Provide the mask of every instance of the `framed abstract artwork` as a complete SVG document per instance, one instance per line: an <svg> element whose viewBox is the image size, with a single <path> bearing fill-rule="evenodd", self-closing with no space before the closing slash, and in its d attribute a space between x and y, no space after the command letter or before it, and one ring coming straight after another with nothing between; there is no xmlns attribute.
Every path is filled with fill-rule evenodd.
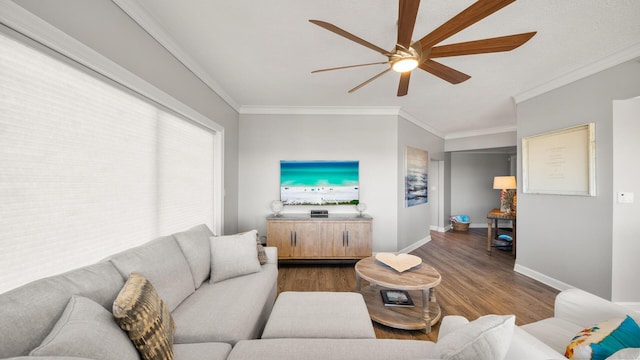
<svg viewBox="0 0 640 360"><path fill-rule="evenodd" d="M405 207L409 207L428 202L428 162L429 158L428 151L408 146L405 146L405 175Z"/></svg>

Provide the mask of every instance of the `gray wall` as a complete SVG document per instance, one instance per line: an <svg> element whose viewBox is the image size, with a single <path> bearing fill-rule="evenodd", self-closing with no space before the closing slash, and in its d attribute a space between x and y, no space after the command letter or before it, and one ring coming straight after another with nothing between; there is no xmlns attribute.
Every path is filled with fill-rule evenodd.
<svg viewBox="0 0 640 360"><path fill-rule="evenodd" d="M518 255L516 265L571 286L578 287L606 298L611 298L612 267L613 159L612 118L612 101L616 99L627 99L640 94L640 63L632 61L614 67L531 99L517 104L518 154L521 159L521 138L528 136L591 122L596 123L596 163L597 193L596 197L523 194L519 189L518 196ZM522 175L522 167L519 163L518 174ZM623 127L620 131L635 131Z"/></svg>
<svg viewBox="0 0 640 360"><path fill-rule="evenodd" d="M224 128L224 179L226 194L224 205L224 228L226 233L236 232L237 227L238 121L238 113L195 76L126 14L111 1L89 0L58 0L54 1L22 0L16 3L106 57L202 114Z"/></svg>
<svg viewBox="0 0 640 360"><path fill-rule="evenodd" d="M516 146L517 135L515 130L513 131L482 135L474 135L466 137L446 138L445 147L445 151L450 152L470 150L485 149L507 147Z"/></svg>
<svg viewBox="0 0 640 360"><path fill-rule="evenodd" d="M405 147L409 146L428 151L430 159L440 160L444 160L444 140L432 134L410 122L400 117L398 124L398 146L397 150L398 158L398 186L397 191L398 201L397 205L398 209L398 232L397 236L398 242L398 249L404 249L409 247L419 241L429 239L432 207L430 203L421 204L410 207L405 207L404 190L404 157ZM432 178L432 174L428 174L429 187L431 186ZM431 202L432 198L427 201Z"/></svg>
<svg viewBox="0 0 640 360"><path fill-rule="evenodd" d="M368 206L366 213L373 217L373 251L397 251L397 245L397 116L384 115L258 115L240 114L239 230L256 228L262 234L266 234L266 218L271 212L269 205L272 200L279 199L279 160L359 160L360 174L360 200ZM310 209L325 209L332 213L357 213L354 206L286 206L284 213L308 213Z"/></svg>
<svg viewBox="0 0 640 360"><path fill-rule="evenodd" d="M493 190L493 182L494 176L505 176L510 174L509 154L493 154L470 152L453 152L451 156L451 209L452 215L464 214L469 215L473 227L487 227L486 215L489 210L500 207L500 190Z"/></svg>
<svg viewBox="0 0 640 360"><path fill-rule="evenodd" d="M431 156L442 156L443 140L405 120L393 115L270 115L240 114L239 230L255 228L262 234L266 233L266 218L270 213L269 205L272 200L279 199L279 160L360 160L360 200L367 205L366 213L373 217L373 252L400 250L428 237L430 216L428 203L404 209L403 176L403 157L405 144L429 150ZM327 206L323 207L287 206L283 213L307 213L311 208L316 209L324 208L331 213L356 213L354 206Z"/></svg>

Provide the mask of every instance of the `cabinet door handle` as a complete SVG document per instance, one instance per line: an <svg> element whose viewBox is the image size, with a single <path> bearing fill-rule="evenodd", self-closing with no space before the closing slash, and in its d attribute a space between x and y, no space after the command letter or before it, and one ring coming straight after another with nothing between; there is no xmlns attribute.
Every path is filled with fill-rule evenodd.
<svg viewBox="0 0 640 360"><path fill-rule="evenodd" d="M294 231L294 247L298 246L297 245L297 232Z"/></svg>
<svg viewBox="0 0 640 360"><path fill-rule="evenodd" d="M349 231L346 231L346 244L348 248L349 245Z"/></svg>
<svg viewBox="0 0 640 360"><path fill-rule="evenodd" d="M290 231L290 246L294 247L292 246L294 246L293 241L293 231Z"/></svg>
<svg viewBox="0 0 640 360"><path fill-rule="evenodd" d="M343 237L342 235L343 241L343 247L344 247L346 246L345 233L343 230Z"/></svg>

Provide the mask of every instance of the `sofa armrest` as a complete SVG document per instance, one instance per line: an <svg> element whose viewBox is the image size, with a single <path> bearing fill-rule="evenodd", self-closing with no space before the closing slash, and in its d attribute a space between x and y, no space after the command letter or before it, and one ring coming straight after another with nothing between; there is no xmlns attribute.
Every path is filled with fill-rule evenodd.
<svg viewBox="0 0 640 360"><path fill-rule="evenodd" d="M620 318L630 314L636 321L640 321L640 314L636 313L633 309L622 306L582 290L574 288L563 291L557 295L555 302L554 313L555 317L563 319L579 325L583 327L587 327L597 323L603 321L613 318Z"/></svg>
<svg viewBox="0 0 640 360"><path fill-rule="evenodd" d="M267 263L273 264L277 264L278 262L278 258L277 247L273 247L265 246L264 249L267 256Z"/></svg>

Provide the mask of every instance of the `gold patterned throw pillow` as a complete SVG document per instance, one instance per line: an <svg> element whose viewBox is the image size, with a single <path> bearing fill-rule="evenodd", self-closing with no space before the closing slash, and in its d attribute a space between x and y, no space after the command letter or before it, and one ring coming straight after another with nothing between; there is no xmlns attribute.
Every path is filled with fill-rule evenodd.
<svg viewBox="0 0 640 360"><path fill-rule="evenodd" d="M166 305L159 296L151 283L143 276L137 273L131 273L127 281L121 290L113 304L113 314L119 326L128 333L129 337L142 356L142 360L173 360L173 338L175 331L175 323Z"/></svg>

